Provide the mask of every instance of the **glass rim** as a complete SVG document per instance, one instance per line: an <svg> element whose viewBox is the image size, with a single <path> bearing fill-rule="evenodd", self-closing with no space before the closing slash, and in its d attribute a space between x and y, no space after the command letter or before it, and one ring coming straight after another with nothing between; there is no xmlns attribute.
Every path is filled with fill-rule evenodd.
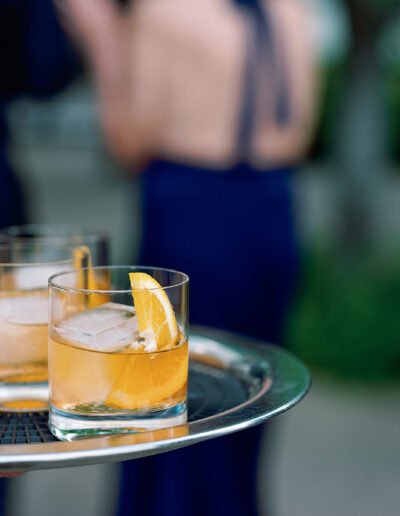
<svg viewBox="0 0 400 516"><path fill-rule="evenodd" d="M134 270L153 271L158 271L176 274L181 276L181 280L173 284L174 285L163 286L147 289L153 291L166 290L183 286L189 282L189 276L185 273L173 269L158 267L134 265L136 266L120 265L115 265L111 266L99 266L78 268L66 271L59 272L54 274L49 277L48 282L49 289L53 288L54 289L66 292L70 292L87 294L91 293L102 294L130 294L134 292L140 291L144 289L85 289L74 287L65 286L58 284L54 281L56 278L70 274L75 274L81 271L100 270L119 270L126 269L133 273Z"/></svg>
<svg viewBox="0 0 400 516"><path fill-rule="evenodd" d="M5 268L30 267L28 268L35 267L41 267L59 265L66 265L74 262L73 258L70 259L56 260L52 261L38 262L21 262L11 263L13 262L1 263L0 261L0 270L3 266Z"/></svg>
<svg viewBox="0 0 400 516"><path fill-rule="evenodd" d="M73 262L75 257L71 256L66 257L68 251L69 253L78 246L70 244L60 245L56 245L50 242L23 242L15 240L1 241L1 235L0 237L0 251L10 251L14 250L19 251L31 251L54 250L64 252L63 257L58 259L57 258L43 261L17 261L10 261L2 262L0 257L0 267L20 267L24 266L27 267L42 266L58 264L67 264Z"/></svg>
<svg viewBox="0 0 400 516"><path fill-rule="evenodd" d="M106 230L95 227L70 223L31 223L33 224L13 225L0 229L0 243L6 243L17 242L23 244L33 242L43 244L60 241L67 241L73 242L74 238L82 239L83 243L87 243L92 244L104 240L109 240L110 236ZM35 230L46 232L48 230L50 234L44 234L28 236L20 235L19 232L35 232ZM66 230L66 233L58 235L51 231L57 232L57 229L62 230ZM72 230L72 233L68 234L68 230ZM77 231L74 233L74 228Z"/></svg>

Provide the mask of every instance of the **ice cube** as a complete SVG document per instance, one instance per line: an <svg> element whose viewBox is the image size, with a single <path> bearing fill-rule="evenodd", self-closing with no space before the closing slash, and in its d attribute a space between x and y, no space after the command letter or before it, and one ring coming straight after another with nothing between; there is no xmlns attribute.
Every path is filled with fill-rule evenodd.
<svg viewBox="0 0 400 516"><path fill-rule="evenodd" d="M90 310L75 315L65 320L56 326L55 331L61 338L78 344L86 348L106 352L114 352L123 351L129 347L136 349L139 334L137 318L133 306L109 302Z"/></svg>
<svg viewBox="0 0 400 516"><path fill-rule="evenodd" d="M61 264L48 264L40 265L36 264L28 265L25 267L20 267L14 271L15 289L28 290L47 288L49 277L54 274L59 273L72 268L72 261L66 261Z"/></svg>
<svg viewBox="0 0 400 516"><path fill-rule="evenodd" d="M48 324L48 299L47 290L45 291L27 295L20 295L4 298L0 298L0 317L11 323L24 325L39 324Z"/></svg>

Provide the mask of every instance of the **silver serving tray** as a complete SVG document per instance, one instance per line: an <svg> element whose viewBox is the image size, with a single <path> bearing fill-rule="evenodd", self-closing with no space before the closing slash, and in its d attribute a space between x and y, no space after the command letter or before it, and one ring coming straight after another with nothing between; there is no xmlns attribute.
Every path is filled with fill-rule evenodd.
<svg viewBox="0 0 400 516"><path fill-rule="evenodd" d="M58 468L127 460L164 452L241 430L263 422L287 410L298 403L306 394L310 385L310 376L304 365L295 357L282 349L241 336L206 328L197 327L192 330L190 341L190 365L188 399L188 423L167 429L131 434L121 434L83 439L75 442L61 442L50 436L46 427L45 414L41 415L43 421L38 426L36 414L30 414L34 423L24 425L28 428L36 427L43 442L35 443L27 436L26 444L0 444L0 471L22 471ZM26 421L27 414L9 414L8 427L14 422ZM14 428L11 434L18 435Z"/></svg>

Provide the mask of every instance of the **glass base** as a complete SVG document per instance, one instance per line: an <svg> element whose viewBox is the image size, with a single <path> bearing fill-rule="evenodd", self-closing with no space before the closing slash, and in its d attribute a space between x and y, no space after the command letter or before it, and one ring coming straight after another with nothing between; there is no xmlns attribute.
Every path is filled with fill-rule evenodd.
<svg viewBox="0 0 400 516"><path fill-rule="evenodd" d="M121 415L106 414L96 415L85 415L64 411L50 405L49 423L49 427L54 436L61 440L68 441L72 441L81 438L93 437L97 435L103 435L119 433L136 433L146 431L151 431L166 428L183 424L187 422L187 406L185 401L177 405L157 411L129 413Z"/></svg>
<svg viewBox="0 0 400 516"><path fill-rule="evenodd" d="M22 383L5 383L0 383L0 411L5 412L31 412L48 410L49 396L48 382Z"/></svg>

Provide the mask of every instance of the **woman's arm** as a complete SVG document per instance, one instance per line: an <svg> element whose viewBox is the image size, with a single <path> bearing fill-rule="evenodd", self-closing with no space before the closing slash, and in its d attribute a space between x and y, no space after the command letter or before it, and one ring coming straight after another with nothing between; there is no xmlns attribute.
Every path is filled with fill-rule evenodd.
<svg viewBox="0 0 400 516"><path fill-rule="evenodd" d="M136 2L133 8L125 12L120 11L115 5L106 0L65 0L76 33L86 46L88 59L95 78L98 94L101 121L106 139L113 153L122 161L128 164L140 164L147 159L156 145L162 120L161 84L164 72L164 61L161 57L163 44L160 36L153 26L152 6L153 2Z"/></svg>

